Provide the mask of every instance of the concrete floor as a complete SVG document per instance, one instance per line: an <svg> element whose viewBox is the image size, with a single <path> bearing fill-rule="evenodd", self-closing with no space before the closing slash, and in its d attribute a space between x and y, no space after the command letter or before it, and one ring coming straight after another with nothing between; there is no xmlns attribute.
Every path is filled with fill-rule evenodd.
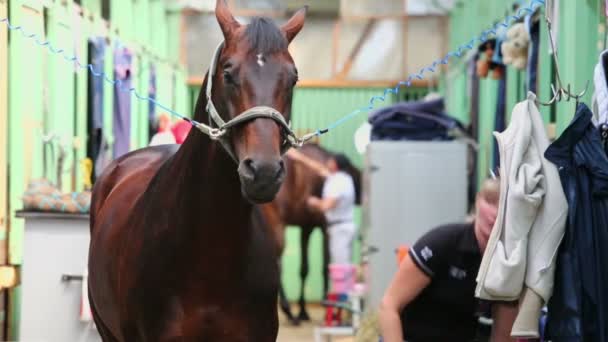
<svg viewBox="0 0 608 342"><path fill-rule="evenodd" d="M297 327L294 327L289 324L282 313L283 312L279 312L280 324L277 342L314 342L314 334L313 336L314 327L320 325L324 317L324 311L322 307L318 306L309 305L308 310L312 320L311 322L304 323ZM333 338L331 342L353 342L355 338ZM293 311L296 312L297 309Z"/></svg>

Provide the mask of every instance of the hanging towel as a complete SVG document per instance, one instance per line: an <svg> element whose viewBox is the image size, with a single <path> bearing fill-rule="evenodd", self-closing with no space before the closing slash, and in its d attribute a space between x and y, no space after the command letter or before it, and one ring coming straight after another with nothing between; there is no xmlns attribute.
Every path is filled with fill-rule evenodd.
<svg viewBox="0 0 608 342"><path fill-rule="evenodd" d="M559 167L562 184L569 204L568 224L563 242L558 253L555 280L555 289L548 306L547 340L556 341L577 341L608 342L608 169L608 158L603 148L601 139L597 129L592 122L592 114L586 105L580 104L572 121L562 134L546 151L546 158Z"/></svg>
<svg viewBox="0 0 608 342"><path fill-rule="evenodd" d="M123 90L132 88L132 77L133 73L132 66L133 53L127 48L118 44L114 51L114 76L116 81L120 81L114 87L114 100L113 131L114 135L113 152L113 157L117 158L129 152L130 150L131 110L131 93Z"/></svg>
<svg viewBox="0 0 608 342"><path fill-rule="evenodd" d="M92 314L89 301L88 294L88 270L85 269L83 273L83 277L81 289L81 296L80 317L81 322L92 322Z"/></svg>
<svg viewBox="0 0 608 342"><path fill-rule="evenodd" d="M594 81L595 91L592 102L593 112L594 113L593 118L594 124L597 126L608 123L608 72L607 74L608 66L608 50L601 52L599 60L594 70Z"/></svg>
<svg viewBox="0 0 608 342"><path fill-rule="evenodd" d="M498 216L482 259L477 281L476 296L487 300L510 301L518 300L523 293L519 314L512 331L513 337L538 337L538 323L544 300L548 301L552 292L556 251L563 236L568 209L567 203L561 186L557 168L542 156L549 143L542 120L535 102L537 97L530 92L527 99L514 107L510 125L503 133L494 133L499 145L501 164L501 186Z"/></svg>

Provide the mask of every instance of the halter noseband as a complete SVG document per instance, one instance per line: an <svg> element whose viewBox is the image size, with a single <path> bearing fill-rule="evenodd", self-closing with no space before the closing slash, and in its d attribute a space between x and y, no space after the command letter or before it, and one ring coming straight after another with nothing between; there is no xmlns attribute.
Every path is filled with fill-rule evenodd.
<svg viewBox="0 0 608 342"><path fill-rule="evenodd" d="M206 93L207 105L206 109L208 113L210 126L196 122L192 124L203 133L209 136L212 140L216 140L220 142L226 151L237 162L239 161L229 140L229 130L234 127L259 118L270 119L274 121L281 127L282 135L284 140L281 146L281 154L284 154L289 148L294 147L299 148L307 141L312 138L315 134L309 134L301 138L297 137L280 112L272 107L264 106L258 106L248 109L226 123L219 114L212 100L212 86L217 64L219 60L224 43L222 42L218 46L211 62L207 79ZM217 126L213 128L213 123Z"/></svg>

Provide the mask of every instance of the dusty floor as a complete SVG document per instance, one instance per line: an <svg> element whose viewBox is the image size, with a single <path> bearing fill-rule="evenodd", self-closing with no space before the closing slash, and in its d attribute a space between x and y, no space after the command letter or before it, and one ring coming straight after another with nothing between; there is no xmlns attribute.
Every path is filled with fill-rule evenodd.
<svg viewBox="0 0 608 342"><path fill-rule="evenodd" d="M323 319L324 312L322 307L310 305L309 308L309 313L312 318L312 322L304 323L297 327L290 326L283 314L279 311L280 324L279 331L279 335L276 342L314 342L314 334L313 336L314 327L319 325ZM355 340L352 338L333 338L331 342L351 342Z"/></svg>

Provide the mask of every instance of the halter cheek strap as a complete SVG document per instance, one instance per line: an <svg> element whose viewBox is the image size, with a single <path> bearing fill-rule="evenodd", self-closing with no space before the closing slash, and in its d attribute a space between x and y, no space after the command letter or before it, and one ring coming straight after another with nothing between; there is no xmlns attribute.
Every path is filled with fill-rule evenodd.
<svg viewBox="0 0 608 342"><path fill-rule="evenodd" d="M219 141L230 156L238 163L238 159L231 143L229 132L231 128L259 118L274 120L281 127L282 135L284 140L281 147L281 154L286 153L289 148L294 147L299 148L306 142L314 137L314 133L306 135L299 139L285 120L284 116L277 110L271 107L265 106L258 106L248 109L226 123L219 114L212 100L212 85L218 63L224 44L222 41L217 47L210 65L206 88L207 108L210 126L193 121L191 123L204 134L208 135L211 139Z"/></svg>

